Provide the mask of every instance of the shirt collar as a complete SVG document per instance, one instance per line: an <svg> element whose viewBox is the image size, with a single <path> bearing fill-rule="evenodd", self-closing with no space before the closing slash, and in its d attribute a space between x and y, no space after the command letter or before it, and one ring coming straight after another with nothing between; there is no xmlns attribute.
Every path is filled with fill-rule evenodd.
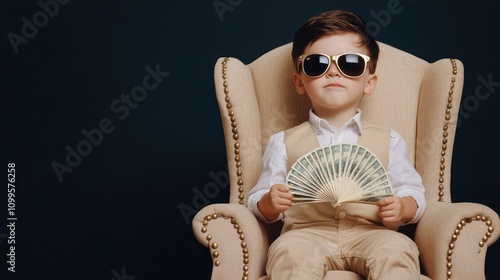
<svg viewBox="0 0 500 280"><path fill-rule="evenodd" d="M309 120L316 134L321 135L328 131L336 133L349 127L356 130L360 134L362 129L361 114L361 110L358 108L357 114L348 121L340 128L336 128L332 126L324 119L320 118L314 113L312 109L309 110Z"/></svg>

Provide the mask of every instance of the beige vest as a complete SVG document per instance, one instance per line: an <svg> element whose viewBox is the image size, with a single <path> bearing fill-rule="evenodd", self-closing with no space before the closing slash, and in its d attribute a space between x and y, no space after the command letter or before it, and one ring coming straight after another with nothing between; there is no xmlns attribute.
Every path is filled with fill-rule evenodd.
<svg viewBox="0 0 500 280"><path fill-rule="evenodd" d="M345 203L336 209L329 203L307 203L294 205L284 213L285 217L282 233L292 229L301 228L326 224L337 216L339 211L345 212L349 215L366 219L376 223L381 223L378 213L378 207L372 204L352 203ZM285 143L288 161L287 166L287 173L296 161L301 156L315 149L321 147L318 140L309 121L306 122L285 131ZM358 139L358 144L367 148L378 157L386 169L388 165L390 140L390 129L380 127L364 122L362 124L362 132Z"/></svg>
<svg viewBox="0 0 500 280"><path fill-rule="evenodd" d="M288 161L287 168L287 173L299 157L315 149L321 147L309 121L306 121L301 124L285 131L285 143ZM388 165L390 140L390 129L372 125L366 122L362 122L362 132L358 139L358 144L367 148L378 157L386 169Z"/></svg>

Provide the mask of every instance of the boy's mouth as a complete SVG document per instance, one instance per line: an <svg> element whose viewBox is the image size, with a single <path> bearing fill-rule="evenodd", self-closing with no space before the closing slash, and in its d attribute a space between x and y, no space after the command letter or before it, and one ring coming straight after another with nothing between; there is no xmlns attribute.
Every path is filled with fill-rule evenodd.
<svg viewBox="0 0 500 280"><path fill-rule="evenodd" d="M338 83L333 82L328 84L324 87L343 87L342 85Z"/></svg>

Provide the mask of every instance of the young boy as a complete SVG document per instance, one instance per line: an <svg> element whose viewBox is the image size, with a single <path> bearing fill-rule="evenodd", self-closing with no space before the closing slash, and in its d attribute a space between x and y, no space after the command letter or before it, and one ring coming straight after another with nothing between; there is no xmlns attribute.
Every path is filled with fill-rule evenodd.
<svg viewBox="0 0 500 280"><path fill-rule="evenodd" d="M267 223L283 220L284 224L281 234L269 247L266 271L269 279L322 279L328 270L350 270L369 279L420 279L419 252L413 241L405 235L396 231L399 226L418 222L424 211L426 204L421 178L409 160L404 140L396 131L371 125L363 120L359 106L363 95L371 95L377 82L376 67L379 50L377 43L367 32L364 21L353 13L337 10L323 13L310 19L296 32L293 44L292 56L296 70L292 78L299 94L307 94L312 104L308 121L297 127L272 135L262 160L262 172L257 185L249 192L248 207L259 219ZM298 158L314 148L332 145L339 143L355 143L365 146L377 155L386 168L395 195L384 198L375 204L344 203L334 208L330 202L293 204L294 198L285 182L290 167Z"/></svg>

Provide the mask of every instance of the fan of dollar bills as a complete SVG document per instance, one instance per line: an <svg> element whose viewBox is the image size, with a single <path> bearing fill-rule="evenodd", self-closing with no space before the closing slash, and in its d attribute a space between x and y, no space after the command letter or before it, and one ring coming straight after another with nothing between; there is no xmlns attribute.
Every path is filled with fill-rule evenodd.
<svg viewBox="0 0 500 280"><path fill-rule="evenodd" d="M318 148L306 154L297 160L292 166L287 176L286 180L294 196L294 203L327 202L331 202L335 207L344 202L351 202L374 203L385 197L393 196L393 189L384 167L376 156L366 148L356 144L342 143L340 144Z"/></svg>

